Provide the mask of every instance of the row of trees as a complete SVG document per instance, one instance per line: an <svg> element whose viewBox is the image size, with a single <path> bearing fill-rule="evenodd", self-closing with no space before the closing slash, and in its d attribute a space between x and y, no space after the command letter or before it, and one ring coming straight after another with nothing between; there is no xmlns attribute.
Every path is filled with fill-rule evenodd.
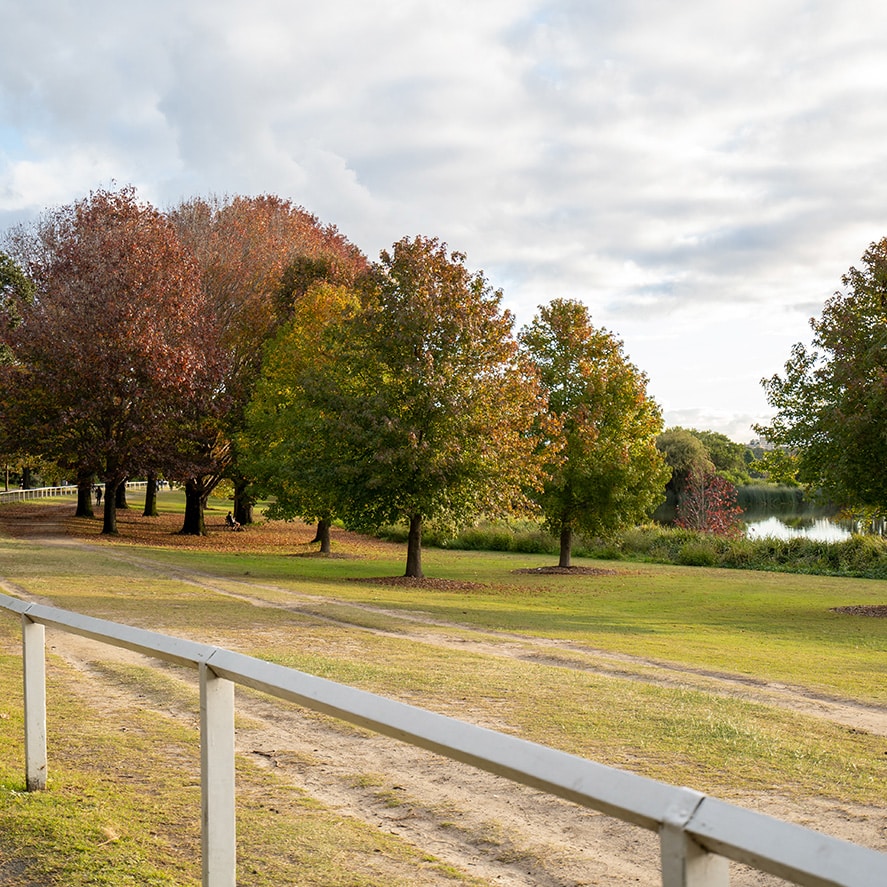
<svg viewBox="0 0 887 887"><path fill-rule="evenodd" d="M139 202L132 189L96 193L9 235L0 291L0 450L39 453L75 472L83 489L95 473L107 484L103 532L115 533L114 493L127 476L161 473L185 485L188 503L183 532L203 532L202 508L221 476L233 479L241 522L248 522L250 495L273 495L277 516L318 520L320 535L334 517L361 530L402 519L410 525L406 575L421 576L422 522L459 524L472 517L534 506L561 540L561 563L568 566L574 532L604 534L643 518L659 501L670 471L655 441L662 428L659 409L646 393L646 378L624 355L621 341L593 326L583 304L555 299L520 333L482 272L469 272L464 257L432 238L403 239L372 265L339 233L277 197L189 202L164 213Z"/></svg>
<svg viewBox="0 0 887 887"><path fill-rule="evenodd" d="M286 317L291 294L318 276L349 281L365 271L366 261L346 239L302 210L273 197L224 201L190 201L165 214L138 201L131 187L115 192L99 191L74 204L48 212L35 223L9 232L0 300L0 451L49 458L76 476L80 492L78 513L91 513L90 487L96 474L106 485L103 533L116 533L116 492L126 477L160 473L185 485L188 505L183 532L203 532L203 506L214 485L226 473L237 479L233 441L261 365L262 345Z"/></svg>

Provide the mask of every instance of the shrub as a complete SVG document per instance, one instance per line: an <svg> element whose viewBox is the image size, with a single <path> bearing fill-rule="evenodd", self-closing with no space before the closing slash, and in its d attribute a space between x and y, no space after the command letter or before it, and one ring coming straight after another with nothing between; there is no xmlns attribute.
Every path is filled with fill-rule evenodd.
<svg viewBox="0 0 887 887"><path fill-rule="evenodd" d="M682 545L677 557L677 563L682 565L691 566L698 566L713 567L717 565L719 561L718 553L713 549L711 544L704 540L689 541Z"/></svg>

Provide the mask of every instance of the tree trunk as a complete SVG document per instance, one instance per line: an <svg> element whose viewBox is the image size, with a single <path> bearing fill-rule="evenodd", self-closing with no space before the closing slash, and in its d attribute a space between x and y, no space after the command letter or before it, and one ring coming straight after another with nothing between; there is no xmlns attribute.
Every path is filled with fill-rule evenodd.
<svg viewBox="0 0 887 887"><path fill-rule="evenodd" d="M318 520L316 533L312 543L320 542L320 553L325 554L329 554L331 550L330 527L331 523L329 519L322 518Z"/></svg>
<svg viewBox="0 0 887 887"><path fill-rule="evenodd" d="M84 517L93 518L94 514L92 500L93 478L92 472L84 472L78 472L77 483L77 505L75 513L75 517Z"/></svg>
<svg viewBox="0 0 887 887"><path fill-rule="evenodd" d="M117 509L125 509L129 508L126 497L126 481L122 480L117 486L115 494L115 504Z"/></svg>
<svg viewBox="0 0 887 887"><path fill-rule="evenodd" d="M410 522L408 539L407 558L405 576L413 578L424 578L421 561L422 515L415 514L410 516Z"/></svg>
<svg viewBox="0 0 887 887"><path fill-rule="evenodd" d="M185 511L183 527L180 531L180 535L188 535L203 536L207 535L205 523L204 510L208 494L204 493L204 485L199 478L189 478L185 485Z"/></svg>
<svg viewBox="0 0 887 887"><path fill-rule="evenodd" d="M116 501L116 494L119 487L123 485L123 482L114 482L110 480L106 482L104 496L103 527L101 531L103 535L118 535L116 514L117 510Z"/></svg>
<svg viewBox="0 0 887 887"><path fill-rule="evenodd" d="M155 472L148 472L143 515L145 517L154 517L158 516L156 495L157 491L157 478Z"/></svg>
<svg viewBox="0 0 887 887"><path fill-rule="evenodd" d="M568 525L562 525L560 533L560 544L559 567L567 568L571 567L572 537L572 528Z"/></svg>
<svg viewBox="0 0 887 887"><path fill-rule="evenodd" d="M31 489L32 483L32 471L30 467L24 466L22 469L21 478L21 489Z"/></svg>
<svg viewBox="0 0 887 887"><path fill-rule="evenodd" d="M252 524L254 519L253 514L254 498L247 493L249 482L244 478L238 476L234 482L234 493L233 516L241 525Z"/></svg>

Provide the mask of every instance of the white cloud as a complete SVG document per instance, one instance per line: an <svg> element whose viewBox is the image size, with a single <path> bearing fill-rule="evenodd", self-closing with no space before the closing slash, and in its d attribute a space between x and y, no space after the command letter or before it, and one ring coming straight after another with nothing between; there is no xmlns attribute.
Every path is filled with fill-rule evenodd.
<svg viewBox="0 0 887 887"><path fill-rule="evenodd" d="M4 8L6 42L0 66L0 226L112 182L137 184L143 196L163 206L194 194L279 192L335 224L372 256L404 234L436 234L484 269L523 323L554 295L584 298L597 322L619 333L668 410L732 428L767 409L756 377L778 371L792 341L808 337L806 323L871 241L884 235L883 134L887 129L886 9L873 2L683 0L658 6L631 0L617 4L574 0L369 4L342 0L307 7L279 0L210 0L138 2L35 0ZM688 349L687 331L716 343Z"/></svg>

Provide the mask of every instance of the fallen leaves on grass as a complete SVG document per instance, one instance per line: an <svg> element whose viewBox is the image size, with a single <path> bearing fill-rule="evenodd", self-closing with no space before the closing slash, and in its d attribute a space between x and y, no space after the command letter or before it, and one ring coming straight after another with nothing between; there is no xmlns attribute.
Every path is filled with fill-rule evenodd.
<svg viewBox="0 0 887 887"><path fill-rule="evenodd" d="M415 588L443 590L471 590L488 587L481 583L429 577L422 578L399 576L394 577L379 577L359 578L355 577L349 580L368 584L391 585Z"/></svg>
<svg viewBox="0 0 887 887"><path fill-rule="evenodd" d="M854 605L852 606L846 606L831 608L831 611L842 614L864 616L882 618L887 618L887 605Z"/></svg>
<svg viewBox="0 0 887 887"><path fill-rule="evenodd" d="M617 575L618 571L610 569L596 568L580 566L560 567L562 566L546 566L542 567L515 569L513 573L525 574L548 575L580 575L584 576L595 575Z"/></svg>

